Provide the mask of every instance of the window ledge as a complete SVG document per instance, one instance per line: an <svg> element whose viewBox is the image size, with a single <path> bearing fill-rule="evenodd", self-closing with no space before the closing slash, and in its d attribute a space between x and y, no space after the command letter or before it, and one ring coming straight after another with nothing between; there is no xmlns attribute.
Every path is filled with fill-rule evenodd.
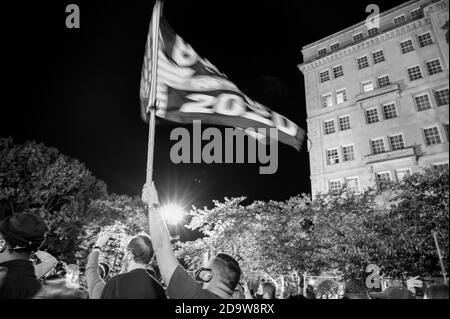
<svg viewBox="0 0 450 319"><path fill-rule="evenodd" d="M379 162L387 161L406 157L415 157L417 156L416 151L414 146L410 146L402 149L392 151L388 151L381 153L367 155L365 158L366 164L371 164Z"/></svg>
<svg viewBox="0 0 450 319"><path fill-rule="evenodd" d="M361 101L373 98L389 93L400 90L400 86L396 83L392 83L392 84L384 86L380 88L375 89L369 92L362 93L356 96L356 102L361 102Z"/></svg>

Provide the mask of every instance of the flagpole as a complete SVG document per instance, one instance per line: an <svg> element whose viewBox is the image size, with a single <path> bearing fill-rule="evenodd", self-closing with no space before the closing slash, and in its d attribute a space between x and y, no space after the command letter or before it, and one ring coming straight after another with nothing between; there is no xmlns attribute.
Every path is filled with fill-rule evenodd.
<svg viewBox="0 0 450 319"><path fill-rule="evenodd" d="M152 53L150 85L150 95L147 110L150 116L149 125L149 132L147 162L146 183L151 183L153 179L154 145L155 137L155 119L157 104L156 98L157 80L158 53L159 45L159 30L160 18L162 14L162 0L157 0L153 10L151 28L152 26Z"/></svg>
<svg viewBox="0 0 450 319"><path fill-rule="evenodd" d="M432 231L432 233L434 240L437 252L439 258L440 264L442 271L442 273L444 280L445 283L448 283L447 276L445 269L444 262L443 264L443 259L440 248L438 242L437 236L437 232L436 231Z"/></svg>

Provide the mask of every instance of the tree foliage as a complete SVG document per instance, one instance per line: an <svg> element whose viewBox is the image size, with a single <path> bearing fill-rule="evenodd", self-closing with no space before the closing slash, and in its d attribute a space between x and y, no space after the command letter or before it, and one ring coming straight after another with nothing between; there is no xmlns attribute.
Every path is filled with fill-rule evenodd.
<svg viewBox="0 0 450 319"><path fill-rule="evenodd" d="M119 272L121 258L117 258L117 254L122 255L127 241L130 237L142 232L148 232L148 218L142 202L140 198L121 195L111 194L108 198L95 200L91 202L87 211L87 218L77 238L78 245L76 256L78 260L85 261L93 246L100 232L107 232L113 235L113 240L109 241L104 253L106 261L113 267L112 272Z"/></svg>
<svg viewBox="0 0 450 319"><path fill-rule="evenodd" d="M76 238L87 216L87 208L92 200L106 197L106 184L94 177L84 164L60 153L57 149L33 142L26 142L22 144L15 144L11 138L0 138L0 206L1 218L14 214L26 212L38 214L43 217L50 229L46 242L46 246L51 253L70 262L74 262L74 255L76 248Z"/></svg>
<svg viewBox="0 0 450 319"><path fill-rule="evenodd" d="M363 272L368 264L377 264L387 276L399 276L403 274L420 275L439 275L440 268L431 231L437 231L440 235L439 239L442 252L448 252L448 174L430 170L422 174L415 174L401 183L389 185L383 193L370 189L360 194L349 193L344 190L339 194L320 194L314 200L305 195L293 197L283 202L264 202L258 201L246 206L242 204L245 198L226 199L223 203L215 201L215 208L193 209L191 223L186 227L200 231L206 236L195 241L179 244L178 253L193 269L201 264L205 251L211 255L221 252L229 253L238 260L246 276L272 276L306 271L317 274L324 272L339 274L348 276ZM448 269L448 253L445 262Z"/></svg>

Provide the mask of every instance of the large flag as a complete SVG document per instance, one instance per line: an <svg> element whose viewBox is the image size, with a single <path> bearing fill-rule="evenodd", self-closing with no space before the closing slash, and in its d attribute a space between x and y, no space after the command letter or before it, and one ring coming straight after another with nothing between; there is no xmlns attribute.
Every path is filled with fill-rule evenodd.
<svg viewBox="0 0 450 319"><path fill-rule="evenodd" d="M291 121L261 104L252 100L247 96L209 61L199 56L190 45L174 32L166 20L162 16L160 21L158 50L156 96L157 116L177 123L190 123L194 120L200 120L206 124L227 126L240 128L244 130L253 129L258 132L257 128L277 128L279 141L292 146L300 150L306 132ZM141 115L146 122L148 118L147 112L151 86L150 82L152 70L152 27L148 35L142 72L140 92L141 106Z"/></svg>

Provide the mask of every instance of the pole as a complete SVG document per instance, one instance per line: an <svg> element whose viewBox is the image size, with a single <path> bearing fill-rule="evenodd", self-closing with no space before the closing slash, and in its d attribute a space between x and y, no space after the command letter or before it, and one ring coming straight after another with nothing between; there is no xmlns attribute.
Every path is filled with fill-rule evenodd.
<svg viewBox="0 0 450 319"><path fill-rule="evenodd" d="M448 283L447 277L444 264L443 261L443 259L440 248L439 247L437 236L437 232L436 231L432 231L432 233L436 247L440 263L441 268L442 270L442 274L444 278L444 283Z"/></svg>
<svg viewBox="0 0 450 319"><path fill-rule="evenodd" d="M303 275L303 294L306 298L307 288L307 272L305 271Z"/></svg>
<svg viewBox="0 0 450 319"><path fill-rule="evenodd" d="M152 17L151 29L152 35L152 62L151 67L150 90L150 95L147 109L147 113L150 113L149 128L148 153L147 162L146 183L151 183L153 180L153 172L154 150L155 128L155 119L157 103L156 102L157 74L158 59L159 43L159 26L160 18L162 14L162 1L157 0L154 7Z"/></svg>

